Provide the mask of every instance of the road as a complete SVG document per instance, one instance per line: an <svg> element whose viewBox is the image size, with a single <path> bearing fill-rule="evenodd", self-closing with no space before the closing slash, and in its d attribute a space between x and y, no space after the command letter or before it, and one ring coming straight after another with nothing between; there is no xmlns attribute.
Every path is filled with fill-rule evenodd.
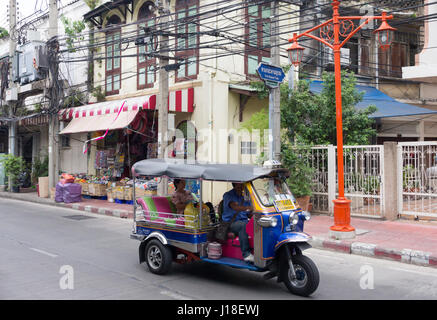
<svg viewBox="0 0 437 320"><path fill-rule="evenodd" d="M262 274L199 262L191 265L174 265L171 274L164 276L157 276L147 271L144 265L138 263L138 241L129 239L132 221L55 207L4 199L0 199L0 299L73 300L79 299L92 300L139 300L297 300L306 299L289 294L283 284L279 284L273 279L266 281L262 279ZM320 286L310 299L322 300L341 299L364 300L394 299L398 300L437 299L437 269L405 264L396 262L309 248L305 253L314 260L320 270ZM73 220L71 216L85 217L89 219Z"/></svg>

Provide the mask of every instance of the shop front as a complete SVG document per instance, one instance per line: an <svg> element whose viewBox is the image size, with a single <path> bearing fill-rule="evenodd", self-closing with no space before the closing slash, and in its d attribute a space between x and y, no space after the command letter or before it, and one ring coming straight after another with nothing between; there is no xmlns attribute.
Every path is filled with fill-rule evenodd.
<svg viewBox="0 0 437 320"><path fill-rule="evenodd" d="M82 157L86 158L87 164L87 172L81 172L70 166L70 172L65 172L75 177L74 182L82 185L82 198L95 198L117 203L132 203L134 187L130 167L136 162L145 159L158 158L158 124L157 95L149 95L122 100L110 101L62 110L59 118L66 124L59 134L63 136L75 137L78 133L87 138L81 141L82 149L73 156L78 159ZM185 113L189 114L193 112L193 103L194 89L184 89L171 94L169 98L169 113ZM136 196L156 194L158 180L137 180L135 187ZM174 187L170 180L169 187L169 193L173 193ZM168 156L177 156L173 153Z"/></svg>

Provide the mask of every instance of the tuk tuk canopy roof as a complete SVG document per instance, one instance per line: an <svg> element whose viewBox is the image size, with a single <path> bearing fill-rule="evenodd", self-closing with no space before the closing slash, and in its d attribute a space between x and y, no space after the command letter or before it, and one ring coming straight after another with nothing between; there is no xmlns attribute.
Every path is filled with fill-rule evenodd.
<svg viewBox="0 0 437 320"><path fill-rule="evenodd" d="M132 170L135 175L154 177L165 176L170 178L191 179L213 180L218 181L241 182L248 182L259 178L281 174L287 177L289 176L289 170L282 168L271 168L251 165L233 164L218 164L195 162L190 162L180 159L149 159L140 161L134 164Z"/></svg>

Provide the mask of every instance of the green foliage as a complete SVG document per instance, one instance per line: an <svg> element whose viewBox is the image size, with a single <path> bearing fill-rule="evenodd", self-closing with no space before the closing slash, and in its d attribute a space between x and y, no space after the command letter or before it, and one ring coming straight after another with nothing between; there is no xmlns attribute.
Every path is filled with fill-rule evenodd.
<svg viewBox="0 0 437 320"><path fill-rule="evenodd" d="M306 144L321 145L332 144L337 145L336 120L335 79L334 74L325 72L322 77L324 83L324 87L321 93L314 95L309 90L309 83L304 80L298 82L296 90L291 92L286 85L281 86L281 121L282 127L288 129L290 139ZM355 105L362 100L363 93L357 91L355 86L356 80L353 73L342 72L342 103L343 125L344 145L353 145L368 144L371 137L376 134L376 130L372 128L373 120L368 117L376 111L376 106L371 106L362 110L355 109Z"/></svg>
<svg viewBox="0 0 437 320"><path fill-rule="evenodd" d="M260 100L267 99L269 96L269 89L265 86L264 82L260 81L254 81L250 83L250 86L258 91L258 97Z"/></svg>
<svg viewBox="0 0 437 320"><path fill-rule="evenodd" d="M322 77L324 84L324 88L320 94L314 94L309 91L309 81L302 80L297 83L295 90L290 91L287 83L281 85L281 128L285 131L282 138L281 160L284 166L290 170L291 175L288 181L291 190L296 197L311 195L312 179L312 168L307 165L311 145L318 145L337 144L336 121L335 74L325 72ZM343 123L344 145L357 145L368 144L370 139L377 132L372 128L373 120L368 117L376 111L376 106L371 106L362 110L355 109L356 104L362 101L363 93L356 91L356 80L353 73L342 72L342 103ZM243 123L241 127L249 130L254 129L268 129L269 123L268 110L264 110L254 114L251 119ZM259 99L268 99L269 91L263 82L252 82L251 87L257 89ZM368 181L367 188L374 188L376 183Z"/></svg>
<svg viewBox="0 0 437 320"><path fill-rule="evenodd" d="M94 88L92 92L92 96L94 96L97 100L97 102L102 102L106 100L105 92L103 90L101 86L98 86Z"/></svg>
<svg viewBox="0 0 437 320"><path fill-rule="evenodd" d="M100 5L101 1L102 0L83 0L88 6L91 10L95 9L96 7Z"/></svg>
<svg viewBox="0 0 437 320"><path fill-rule="evenodd" d="M65 32L67 36L66 41L67 47L71 53L76 51L74 47L75 42L83 40L84 38L85 37L81 36L81 32L85 29L85 22L82 20L73 21L65 16L61 16L61 20L64 26Z"/></svg>
<svg viewBox="0 0 437 320"><path fill-rule="evenodd" d="M25 163L22 157L18 157L11 154L7 154L1 161L3 162L5 170L6 176L7 176L12 180L12 184L14 187L18 186L18 179L20 174L25 168Z"/></svg>
<svg viewBox="0 0 437 320"><path fill-rule="evenodd" d="M285 140L281 147L281 161L284 167L290 170L290 176L287 180L288 186L295 197L312 196L312 183L313 169L308 164L308 160L311 150L309 146L296 145L292 145Z"/></svg>
<svg viewBox="0 0 437 320"><path fill-rule="evenodd" d="M85 104L85 97L83 93L81 91L77 90L73 90L71 94L64 99L63 108L71 108L80 106Z"/></svg>
<svg viewBox="0 0 437 320"><path fill-rule="evenodd" d="M265 139L264 135L265 131L269 129L269 115L268 110L265 108L260 111L253 114L250 119L249 119L241 124L240 129L247 129L251 134L253 130L259 130L260 136L260 146L262 150L264 147L264 143Z"/></svg>
<svg viewBox="0 0 437 320"><path fill-rule="evenodd" d="M9 36L9 34L7 30L1 27L0 28L0 39L4 38L8 36Z"/></svg>
<svg viewBox="0 0 437 320"><path fill-rule="evenodd" d="M39 157L36 158L33 163L32 177L32 181L35 185L37 183L38 177L44 177L48 176L48 167L49 161L48 156L45 156L45 157L42 162Z"/></svg>

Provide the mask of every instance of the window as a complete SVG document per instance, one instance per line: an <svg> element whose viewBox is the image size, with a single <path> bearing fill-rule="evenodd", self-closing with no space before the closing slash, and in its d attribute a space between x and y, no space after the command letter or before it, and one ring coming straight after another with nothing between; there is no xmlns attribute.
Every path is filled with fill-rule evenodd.
<svg viewBox="0 0 437 320"><path fill-rule="evenodd" d="M382 76L396 77L401 78L402 76L402 67L409 66L411 61L411 57L412 51L414 57L414 53L411 49L410 43L414 43L415 38L407 33L399 32L395 32L395 37L393 42L389 49L385 50L379 50L379 75Z"/></svg>
<svg viewBox="0 0 437 320"><path fill-rule="evenodd" d="M178 0L176 3L176 19L181 22L177 22L176 31L177 35L187 35L184 37L176 36L176 52L175 57L184 58L180 67L176 72L176 82L191 79L196 79L199 69L199 51L198 47L199 43L199 37L198 33L199 29L197 16L198 12L199 0Z"/></svg>
<svg viewBox="0 0 437 320"><path fill-rule="evenodd" d="M247 142L243 141L241 143L241 154L244 155L256 155L257 153L257 143L248 141Z"/></svg>
<svg viewBox="0 0 437 320"><path fill-rule="evenodd" d="M246 12L246 36L245 43L246 41L245 50L245 71L248 76L249 77L258 75L257 74L256 70L260 62L270 63L270 19L271 13L270 4L258 5L259 4L248 5Z"/></svg>
<svg viewBox="0 0 437 320"><path fill-rule="evenodd" d="M139 89L152 88L156 80L156 58L144 54L154 52L156 47L155 45L156 39L153 39L153 45L150 41L146 44L138 47L137 72L137 88ZM145 28L153 28L155 24L155 17L151 11L152 6L153 8L153 3L147 1L140 9L138 19L139 21L143 21L138 25L138 36L146 36L147 40L147 34L145 34Z"/></svg>
<svg viewBox="0 0 437 320"><path fill-rule="evenodd" d="M61 135L61 147L64 148L69 148L70 146L70 136L68 135Z"/></svg>
<svg viewBox="0 0 437 320"><path fill-rule="evenodd" d="M105 87L106 95L111 95L118 94L121 87L121 29L114 29L106 32L106 60L105 83ZM107 26L120 24L122 22L118 16L112 16L108 21Z"/></svg>

